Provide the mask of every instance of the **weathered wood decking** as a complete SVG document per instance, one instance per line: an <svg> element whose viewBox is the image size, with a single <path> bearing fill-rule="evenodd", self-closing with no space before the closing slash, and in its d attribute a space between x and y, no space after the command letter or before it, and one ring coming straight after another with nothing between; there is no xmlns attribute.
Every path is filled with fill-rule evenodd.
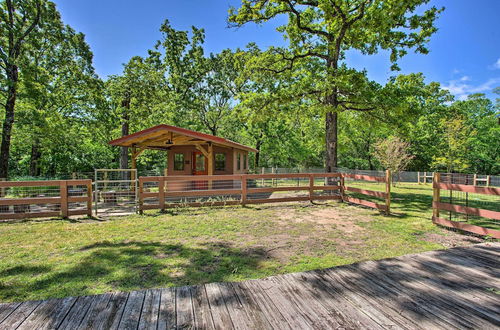
<svg viewBox="0 0 500 330"><path fill-rule="evenodd" d="M298 329L359 328L380 329L384 328L429 329L433 328L452 329L466 328L489 329L500 327L500 243L487 243L469 247L430 252L377 261L370 261L324 270L292 274L236 283L216 283L197 286L139 291L128 293L110 293L102 295L7 304L0 305L0 329L25 329L46 328L79 329L87 328L104 329L111 328L138 329L191 328L285 329L290 328Z"/></svg>

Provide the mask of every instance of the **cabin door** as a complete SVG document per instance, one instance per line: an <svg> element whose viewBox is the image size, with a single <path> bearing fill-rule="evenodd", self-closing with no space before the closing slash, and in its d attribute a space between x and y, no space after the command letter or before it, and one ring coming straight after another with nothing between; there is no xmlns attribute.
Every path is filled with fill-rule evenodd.
<svg viewBox="0 0 500 330"><path fill-rule="evenodd" d="M204 156L201 152L197 151L198 152L193 152L192 157L192 171L193 175L208 175L208 162L207 157ZM207 181L193 181L193 189L202 190L207 189L208 187Z"/></svg>

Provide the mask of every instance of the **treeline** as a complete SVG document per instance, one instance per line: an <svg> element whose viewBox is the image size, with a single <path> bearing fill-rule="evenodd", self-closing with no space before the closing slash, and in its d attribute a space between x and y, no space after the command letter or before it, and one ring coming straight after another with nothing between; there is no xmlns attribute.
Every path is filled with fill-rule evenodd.
<svg viewBox="0 0 500 330"><path fill-rule="evenodd" d="M97 76L92 65L92 53L82 34L64 24L54 4L43 0L0 1L0 93L2 128L0 176L54 176L76 172L91 172L95 168L127 167L128 153L109 146L107 142L120 136L162 123L170 124L221 136L255 147L259 152L251 160L255 167L343 167L365 169L382 168L374 153L378 142L393 136L408 142L411 159L408 170L445 170L490 174L500 174L500 148L499 101L493 102L480 93L458 101L437 83L426 83L423 74L397 75L382 85L368 79L365 71L356 71L345 64L346 50L357 49L371 55L381 49L391 49L395 70L399 59L410 48L426 54L425 44L434 31L433 22L442 10L430 7L420 15L412 14L411 24L406 19L422 1L414 1L408 6L404 0L364 1L365 5L355 6L356 0L338 0L337 16L326 15L313 1L296 9L289 1L261 1L261 7L255 7L257 2L243 2L241 8L230 10L229 21L237 26L252 21L263 22L281 13L288 13L290 20L282 30L290 41L290 47L261 50L255 43L243 49L228 49L216 54L207 54L204 50L204 30L193 27L190 31L175 30L167 20L160 28L161 37L145 57L135 56L125 64L122 74L102 79ZM139 169L159 170L165 167L165 153L147 150L138 160ZM408 29L421 31L417 36L412 32L393 33L398 26L408 24ZM393 25L381 24L389 12L394 21ZM345 40L337 40L337 28L342 29ZM402 6L383 7L398 1ZM358 24L369 17L370 24Z"/></svg>

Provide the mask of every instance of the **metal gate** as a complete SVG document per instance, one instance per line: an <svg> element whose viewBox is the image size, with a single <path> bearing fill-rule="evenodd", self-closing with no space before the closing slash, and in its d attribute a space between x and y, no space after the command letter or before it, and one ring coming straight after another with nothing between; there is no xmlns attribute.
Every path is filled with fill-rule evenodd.
<svg viewBox="0 0 500 330"><path fill-rule="evenodd" d="M95 174L94 189L95 193L94 197L95 211L95 215L118 214L129 214L137 211L137 199L138 195L137 174L137 169L96 169Z"/></svg>

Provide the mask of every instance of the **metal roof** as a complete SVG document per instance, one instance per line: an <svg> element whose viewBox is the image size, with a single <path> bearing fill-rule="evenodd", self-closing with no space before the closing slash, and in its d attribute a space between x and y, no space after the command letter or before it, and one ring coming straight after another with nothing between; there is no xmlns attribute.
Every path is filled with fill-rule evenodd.
<svg viewBox="0 0 500 330"><path fill-rule="evenodd" d="M150 149L154 149L167 150L170 146L185 145L194 145L206 142L211 142L217 145L235 148L245 150L252 152L257 152L256 149L224 138L183 128L164 124L162 124L110 141L109 144L114 146L135 147Z"/></svg>

